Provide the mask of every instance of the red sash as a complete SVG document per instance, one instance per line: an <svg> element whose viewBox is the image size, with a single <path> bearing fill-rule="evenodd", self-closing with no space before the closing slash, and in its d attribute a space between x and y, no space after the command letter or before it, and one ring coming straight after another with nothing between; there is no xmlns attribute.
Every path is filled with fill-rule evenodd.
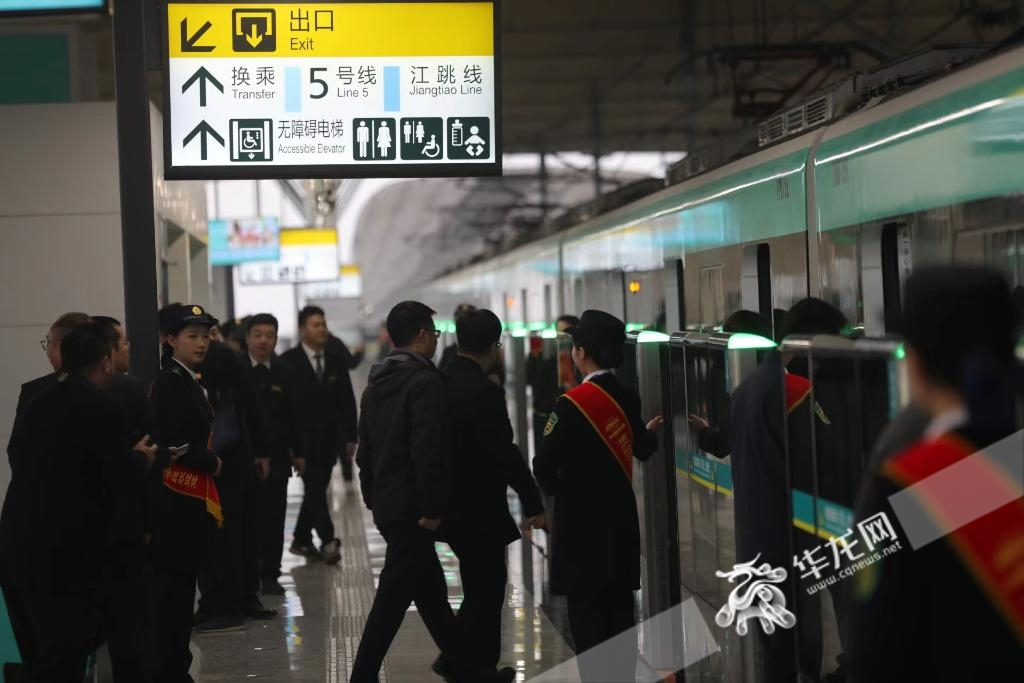
<svg viewBox="0 0 1024 683"><path fill-rule="evenodd" d="M883 474L900 485L911 486L956 463L962 468L969 465L962 478L964 491L999 491L1005 493L1004 499L1016 499L956 529L948 535L951 546L969 571L978 581L993 604L1010 623L1020 639L1024 643L1024 500L1015 482L1010 479L1002 468L964 439L954 434L947 434L933 441L920 442L889 461L883 466ZM952 528L959 500L957 496L941 495L926 484L914 488L925 511L943 528Z"/></svg>
<svg viewBox="0 0 1024 683"><path fill-rule="evenodd" d="M223 526L223 518L218 491L212 476L208 474L172 463L163 470L163 482L165 486L179 494L190 496L205 501L206 511L212 515L216 521L218 527Z"/></svg>
<svg viewBox="0 0 1024 683"><path fill-rule="evenodd" d="M630 481L632 480L633 442L634 435L628 419L619 404L602 388L594 382L584 382L564 395L581 411L603 440Z"/></svg>
<svg viewBox="0 0 1024 683"><path fill-rule="evenodd" d="M806 378L786 372L784 376L786 399L787 414L791 412L797 407L810 395L811 387L811 382Z"/></svg>

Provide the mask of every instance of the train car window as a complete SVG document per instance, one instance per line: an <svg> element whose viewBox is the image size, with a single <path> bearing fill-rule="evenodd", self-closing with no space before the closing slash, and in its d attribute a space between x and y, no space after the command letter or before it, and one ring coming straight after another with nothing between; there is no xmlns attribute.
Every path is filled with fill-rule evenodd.
<svg viewBox="0 0 1024 683"><path fill-rule="evenodd" d="M668 260L663 270L666 332L672 332L684 329L686 319L684 285L684 267L682 258Z"/></svg>
<svg viewBox="0 0 1024 683"><path fill-rule="evenodd" d="M905 223L888 223L883 226L880 245L881 249L880 257L884 330L889 333L895 331L899 317L902 299L901 295L902 281L911 270L912 262L909 226Z"/></svg>
<svg viewBox="0 0 1024 683"><path fill-rule="evenodd" d="M1024 285L1024 229L1002 229L971 232L958 234L956 238L955 262L984 265L997 269L1005 275L1011 287Z"/></svg>
<svg viewBox="0 0 1024 683"><path fill-rule="evenodd" d="M700 290L699 294L701 327L705 330L710 330L723 322L725 314L724 307L723 274L721 265L702 268L700 276Z"/></svg>

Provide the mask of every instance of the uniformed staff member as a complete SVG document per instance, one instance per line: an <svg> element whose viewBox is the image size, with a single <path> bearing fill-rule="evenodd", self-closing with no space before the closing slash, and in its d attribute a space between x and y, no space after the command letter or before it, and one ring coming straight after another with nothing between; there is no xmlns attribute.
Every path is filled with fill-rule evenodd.
<svg viewBox="0 0 1024 683"><path fill-rule="evenodd" d="M255 382L263 419L265 444L264 452L269 458L269 475L257 485L260 504L261 559L260 564L261 592L265 595L284 595L284 589L279 582L284 539L287 502L287 488L293 466L301 474L305 467L304 435L299 427L300 417L292 369L273 353L277 343L278 321L273 315L262 313L249 317L245 340L249 365Z"/></svg>
<svg viewBox="0 0 1024 683"><path fill-rule="evenodd" d="M188 673L192 658L189 648L198 571L208 563L214 530L224 522L214 479L220 472L221 462L212 452L213 410L194 370L203 362L210 344L209 330L217 321L199 306L173 304L160 311L159 319L164 349L161 371L153 385L151 398L156 421L156 441L171 448L172 459L161 462L160 472L151 482L151 547L154 570L154 677L157 682L178 683L191 680Z"/></svg>
<svg viewBox="0 0 1024 683"><path fill-rule="evenodd" d="M604 311L588 310L581 315L579 325L566 331L573 339L572 358L585 380L558 400L546 426L543 446L533 465L540 487L554 499L550 589L553 594L567 596L568 615L577 654L582 654L635 627L633 591L640 587L640 535L636 502L631 483L634 458L646 461L657 449L656 431L662 423L661 415L643 424L639 395L622 385L611 372L624 362L625 327L622 321ZM623 639L622 645L578 658L581 679L586 683L597 681L634 681L637 659L636 640Z"/></svg>
<svg viewBox="0 0 1024 683"><path fill-rule="evenodd" d="M132 446L123 441L120 412L102 390L109 385L113 372L112 347L107 329L97 323L85 323L63 337L62 369L54 385L35 398L23 417L23 442L16 454L16 465L0 518L0 580L24 664L23 681L81 682L88 655L103 641L103 577L108 546L105 542L116 496L121 489L140 487L157 448L147 444L149 434ZM130 677L121 669L117 680L145 681L143 677ZM24 628L32 638L24 641Z"/></svg>
<svg viewBox="0 0 1024 683"><path fill-rule="evenodd" d="M1015 412L1023 395L1020 366L1014 360L1013 314L1007 284L997 272L979 268L945 267L916 272L907 282L902 327L906 345L906 365L914 402L931 417L922 439L900 453L883 458L866 484L856 518L861 522L884 512L895 538L878 541L880 546L898 540L898 547L854 574L852 640L850 667L855 683L895 681L1002 681L1024 671L1024 498L1020 497L1020 441L997 444L1018 429ZM907 532L928 525L943 533L936 541L914 548ZM896 516L890 497L912 486L915 512L899 509L908 519ZM984 505L986 500L998 500L996 510ZM949 485L948 472L955 472L956 486ZM994 445L990 454L976 452Z"/></svg>

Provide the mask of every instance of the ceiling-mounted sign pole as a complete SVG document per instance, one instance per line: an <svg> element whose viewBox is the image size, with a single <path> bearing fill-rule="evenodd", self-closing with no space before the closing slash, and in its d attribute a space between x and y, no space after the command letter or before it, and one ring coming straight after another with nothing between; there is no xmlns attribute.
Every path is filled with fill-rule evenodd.
<svg viewBox="0 0 1024 683"><path fill-rule="evenodd" d="M310 2L305 0L259 2L168 0L163 19L168 48L166 64L165 177L169 179L422 177L500 175L501 166L499 2L495 0Z"/></svg>
<svg viewBox="0 0 1024 683"><path fill-rule="evenodd" d="M144 11L144 3L137 0L114 0L113 29L116 109L118 145L125 319L125 330L131 338L130 355L132 374L147 378L155 377L159 369L158 298L156 263L154 190L151 148L150 109L147 80Z"/></svg>

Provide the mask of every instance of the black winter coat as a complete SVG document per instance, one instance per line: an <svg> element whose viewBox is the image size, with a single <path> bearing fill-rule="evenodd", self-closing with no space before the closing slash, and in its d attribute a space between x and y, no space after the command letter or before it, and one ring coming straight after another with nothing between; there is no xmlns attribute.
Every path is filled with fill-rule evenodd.
<svg viewBox="0 0 1024 683"><path fill-rule="evenodd" d="M106 391L111 400L117 405L122 419L121 430L127 448L132 449L142 436L148 435L154 440L155 425L147 395L149 383L139 378L117 373ZM141 543L145 529L147 513L145 503L146 495L145 486L141 483L132 487L124 487L116 492L114 513L108 537L110 543Z"/></svg>
<svg viewBox="0 0 1024 683"><path fill-rule="evenodd" d="M22 419L22 440L0 519L0 553L3 585L36 585L58 594L63 590L97 590L105 555L104 540L112 518L117 491L142 488L147 465L144 457L124 445L120 413L112 401L85 378L69 374L34 399Z"/></svg>
<svg viewBox="0 0 1024 683"><path fill-rule="evenodd" d="M189 446L188 451L177 460L177 465L211 474L217 470L217 458L208 447L213 421L213 411L200 385L175 361L169 359L153 384L151 398L156 424L154 440L163 447ZM162 470L168 463L164 462L155 467L149 483L150 532L153 563L160 568L186 570L200 569L208 559L216 521L207 511L203 500L174 492L163 484Z"/></svg>
<svg viewBox="0 0 1024 683"><path fill-rule="evenodd" d="M596 592L611 586L640 587L640 537L637 505L632 486L615 457L589 421L572 402L563 396L558 399L546 429L541 452L533 461L534 472L544 492L554 496L550 591L554 594L567 594L571 591ZM609 372L592 379L619 404L629 421L634 437L633 450L635 458L645 461L657 450L657 436L647 429L642 419L639 395L624 386Z"/></svg>
<svg viewBox="0 0 1024 683"><path fill-rule="evenodd" d="M52 386L56 385L59 373L54 372L22 384L16 409L15 417L7 448L10 463L13 471L16 458L16 451L22 441L22 435L23 423L29 407L34 399Z"/></svg>
<svg viewBox="0 0 1024 683"><path fill-rule="evenodd" d="M362 396L359 426L359 445L356 458L364 501L378 526L394 523L414 523L421 518L440 519L447 514L452 482L452 455L448 429L444 377L430 360L412 351L398 348L371 369L368 385Z"/></svg>
<svg viewBox="0 0 1024 683"><path fill-rule="evenodd" d="M445 523L444 533L505 544L520 539L519 529L509 512L507 490L510 485L520 497L526 516L532 516L544 511L540 493L522 454L513 441L513 434L503 390L487 377L479 364L463 356L457 356L448 364L446 389L454 453L454 490L451 511Z"/></svg>

